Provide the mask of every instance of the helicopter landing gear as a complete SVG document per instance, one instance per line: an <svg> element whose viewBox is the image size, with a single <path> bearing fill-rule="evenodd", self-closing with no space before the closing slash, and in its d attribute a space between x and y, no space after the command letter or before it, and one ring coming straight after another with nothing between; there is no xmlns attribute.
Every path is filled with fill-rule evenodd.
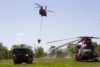
<svg viewBox="0 0 100 67"><path fill-rule="evenodd" d="M77 61L81 61L81 54L78 56L76 53L75 58Z"/></svg>

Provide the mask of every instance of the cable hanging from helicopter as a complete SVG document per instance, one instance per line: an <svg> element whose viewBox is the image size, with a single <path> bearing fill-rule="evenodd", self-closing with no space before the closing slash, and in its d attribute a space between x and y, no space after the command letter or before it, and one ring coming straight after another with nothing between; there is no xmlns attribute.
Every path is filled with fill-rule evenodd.
<svg viewBox="0 0 100 67"><path fill-rule="evenodd" d="M48 6L43 6L37 3L35 3L38 7L36 8L40 8L39 11L39 13L41 17L40 29L40 33L39 36L41 37L42 30L43 24L43 18L44 16L47 17L47 11L50 12L54 12L55 11L47 10L47 7ZM37 40L39 42L37 43L41 43L41 38L40 38Z"/></svg>

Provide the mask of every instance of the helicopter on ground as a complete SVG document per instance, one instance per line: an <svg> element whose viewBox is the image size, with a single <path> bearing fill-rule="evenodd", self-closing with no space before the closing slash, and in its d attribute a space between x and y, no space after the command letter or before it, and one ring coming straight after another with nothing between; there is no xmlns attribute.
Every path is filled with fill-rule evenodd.
<svg viewBox="0 0 100 67"><path fill-rule="evenodd" d="M92 39L100 39L99 37L83 36L79 37L77 37L77 40L72 41L65 44L59 46L55 48L50 50L51 51L57 50L58 49L62 47L76 42L77 48L76 55L75 53L75 58L77 61L88 60L94 61L98 61L97 56L98 58L98 55L96 49L96 48L93 44ZM64 40L60 40L48 42L48 43L59 42L57 41L69 40L67 39L62 39Z"/></svg>
<svg viewBox="0 0 100 67"><path fill-rule="evenodd" d="M39 7L37 8L41 8L39 10L39 14L42 16L47 16L47 11L50 12L54 12L55 11L47 10L47 7L48 6L42 6L36 3L35 4Z"/></svg>

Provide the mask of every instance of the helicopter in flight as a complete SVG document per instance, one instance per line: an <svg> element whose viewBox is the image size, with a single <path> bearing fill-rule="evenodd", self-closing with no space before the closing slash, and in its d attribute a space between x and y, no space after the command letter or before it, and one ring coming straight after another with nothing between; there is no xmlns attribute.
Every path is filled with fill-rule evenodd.
<svg viewBox="0 0 100 67"><path fill-rule="evenodd" d="M36 7L41 9L39 9L39 13L43 18L43 16L47 16L47 12L53 12L55 11L47 10L47 6L43 6L37 3L34 4L38 6ZM43 19L41 19L40 28L40 34L41 36L42 25ZM40 45L41 42L41 38L38 38L37 41Z"/></svg>
<svg viewBox="0 0 100 67"><path fill-rule="evenodd" d="M47 16L47 11L50 12L54 12L55 11L47 10L47 7L48 6L44 6L37 4L39 3L34 3L39 7L36 7L41 9L39 9L39 13L43 18L43 16Z"/></svg>
<svg viewBox="0 0 100 67"><path fill-rule="evenodd" d="M79 37L77 37L76 40L66 43L57 47L50 50L50 51L54 51L60 48L70 44L76 45L77 46L77 50L75 54L75 58L77 61L88 60L86 61L90 60L93 61L98 61L97 56L98 58L98 52L97 54L96 48L93 44L92 39L100 39L99 37L83 36ZM64 40L60 40L48 42L49 43L58 42L59 41L70 40L68 39L62 39ZM75 43L77 44L72 44L74 43Z"/></svg>

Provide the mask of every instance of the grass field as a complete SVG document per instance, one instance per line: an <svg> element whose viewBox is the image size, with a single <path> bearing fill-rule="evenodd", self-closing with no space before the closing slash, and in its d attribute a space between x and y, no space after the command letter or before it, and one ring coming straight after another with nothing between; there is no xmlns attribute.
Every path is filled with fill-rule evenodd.
<svg viewBox="0 0 100 67"><path fill-rule="evenodd" d="M34 63L32 64L18 64L14 65L12 61L13 60L4 60L0 61L0 67L100 67L100 62L80 62L76 61L73 59L64 59L50 58L44 58L40 59L34 59Z"/></svg>

